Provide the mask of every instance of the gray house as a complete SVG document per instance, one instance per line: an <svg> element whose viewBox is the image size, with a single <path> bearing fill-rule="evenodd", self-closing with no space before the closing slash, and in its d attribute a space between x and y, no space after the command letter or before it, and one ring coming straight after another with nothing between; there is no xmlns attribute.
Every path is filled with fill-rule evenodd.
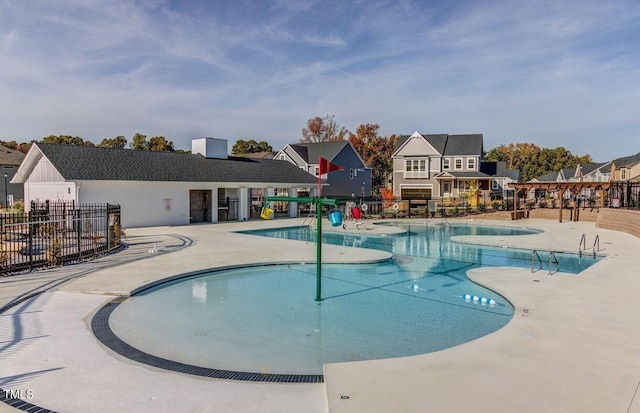
<svg viewBox="0 0 640 413"><path fill-rule="evenodd" d="M491 199L503 199L513 195L514 189L510 187L510 184L520 182L520 171L517 169L508 169L505 161L491 162L483 161L480 166L480 171L483 173L492 177L490 188L491 194Z"/></svg>
<svg viewBox="0 0 640 413"><path fill-rule="evenodd" d="M0 176L3 180L1 184L0 199L2 207L11 207L15 201L24 199L24 194L22 185L11 183L12 180L18 168L21 164L26 155L19 151L0 146L0 164L2 171L2 176Z"/></svg>
<svg viewBox="0 0 640 413"><path fill-rule="evenodd" d="M371 195L372 176L370 168L366 166L354 147L347 141L331 141L333 142L288 144L276 154L275 159L288 161L317 178L319 177L319 159L323 158L336 165L343 167L343 171L334 171L322 177L322 195L331 196L341 196L350 197L354 196L367 197ZM313 192L312 186L309 191Z"/></svg>
<svg viewBox="0 0 640 413"><path fill-rule="evenodd" d="M480 165L483 152L483 134L458 135L436 134L421 134L417 131L410 135L402 136L393 155L393 192L396 197L404 199L423 199L442 198L446 200L459 198L469 191L476 191L480 189L488 190L491 177L480 171Z"/></svg>
<svg viewBox="0 0 640 413"><path fill-rule="evenodd" d="M26 209L31 201L121 204L122 210L122 222L124 226L133 227L167 225L182 225L192 223L250 219L259 215L264 197L287 191L297 195L297 188L311 186L316 181L312 176L289 163L267 159L255 159L227 156L227 140L210 138L201 138L192 140L192 154L66 145L34 144L12 180L14 184L24 185ZM291 216L297 216L297 207L289 210Z"/></svg>

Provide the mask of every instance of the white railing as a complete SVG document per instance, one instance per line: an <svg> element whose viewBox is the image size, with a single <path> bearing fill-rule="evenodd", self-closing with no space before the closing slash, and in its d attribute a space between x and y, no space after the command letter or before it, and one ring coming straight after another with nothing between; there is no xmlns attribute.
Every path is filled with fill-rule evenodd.
<svg viewBox="0 0 640 413"><path fill-rule="evenodd" d="M409 179L425 179L429 178L429 172L425 171L405 171L404 174L404 178Z"/></svg>

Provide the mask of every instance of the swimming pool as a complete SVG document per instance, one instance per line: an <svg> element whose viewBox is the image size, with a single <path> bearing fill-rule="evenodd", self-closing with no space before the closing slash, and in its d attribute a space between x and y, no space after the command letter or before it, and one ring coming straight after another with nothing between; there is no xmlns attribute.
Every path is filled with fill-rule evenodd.
<svg viewBox="0 0 640 413"><path fill-rule="evenodd" d="M394 259L380 264L323 265L323 301L318 303L313 300L315 265L270 265L209 272L150 288L121 303L111 314L109 323L117 336L135 348L150 354L189 365L235 371L258 372L266 375L321 374L324 363L366 360L416 355L441 350L479 338L503 327L513 316L513 308L506 299L469 281L465 272L479 265L530 265L532 255L526 251L458 244L449 241L452 235L470 234L511 235L535 233L524 229L460 226L406 226L405 234L373 237L356 234L325 233L325 241L334 244L383 249L394 253ZM304 240L309 237L309 229L298 228L252 231L252 234ZM586 260L563 260L563 272L571 266L577 273Z"/></svg>

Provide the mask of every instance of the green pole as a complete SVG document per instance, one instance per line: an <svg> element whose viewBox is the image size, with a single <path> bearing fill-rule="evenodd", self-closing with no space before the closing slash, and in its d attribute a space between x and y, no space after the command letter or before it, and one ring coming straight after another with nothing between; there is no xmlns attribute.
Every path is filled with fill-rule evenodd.
<svg viewBox="0 0 640 413"><path fill-rule="evenodd" d="M316 206L317 224L317 252L316 273L317 279L316 292L316 296L315 301L322 301L321 294L321 281L322 249L322 203L320 198L316 198L315 202Z"/></svg>

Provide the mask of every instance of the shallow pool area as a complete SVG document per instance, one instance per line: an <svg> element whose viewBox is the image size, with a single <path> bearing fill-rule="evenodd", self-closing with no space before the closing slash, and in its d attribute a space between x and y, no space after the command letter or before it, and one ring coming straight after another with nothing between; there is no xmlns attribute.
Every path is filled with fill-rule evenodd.
<svg viewBox="0 0 640 413"><path fill-rule="evenodd" d="M531 266L531 251L510 248L490 247L453 242L452 237L460 235L494 235L508 237L511 245L521 236L540 232L523 228L464 225L422 225L400 224L404 231L398 234L369 234L325 232L322 241L329 244L385 250L393 253L393 260L375 264L324 264L322 274L322 302L315 302L316 266L312 264L254 266L205 272L151 287L123 302L110 314L109 325L117 336L136 349L164 359L206 368L280 375L321 375L323 364L410 356L442 350L479 338L503 327L513 317L513 307L505 298L468 280L466 271L479 266ZM248 234L313 242L314 231L306 226L247 231ZM596 259L557 253L564 272L577 273L594 263Z"/></svg>
<svg viewBox="0 0 640 413"><path fill-rule="evenodd" d="M253 267L213 272L152 288L125 301L111 314L110 325L117 336L136 348L157 356L193 365L219 369L277 374L321 374L323 363L366 360L416 355L440 350L478 338L502 327L510 320L514 310L505 299L466 280L464 273L469 266L465 263L445 262L435 265L425 260L403 258L380 264L370 265L323 265L323 302L314 302L315 265L280 265ZM465 299L465 295L476 296L477 300Z"/></svg>

